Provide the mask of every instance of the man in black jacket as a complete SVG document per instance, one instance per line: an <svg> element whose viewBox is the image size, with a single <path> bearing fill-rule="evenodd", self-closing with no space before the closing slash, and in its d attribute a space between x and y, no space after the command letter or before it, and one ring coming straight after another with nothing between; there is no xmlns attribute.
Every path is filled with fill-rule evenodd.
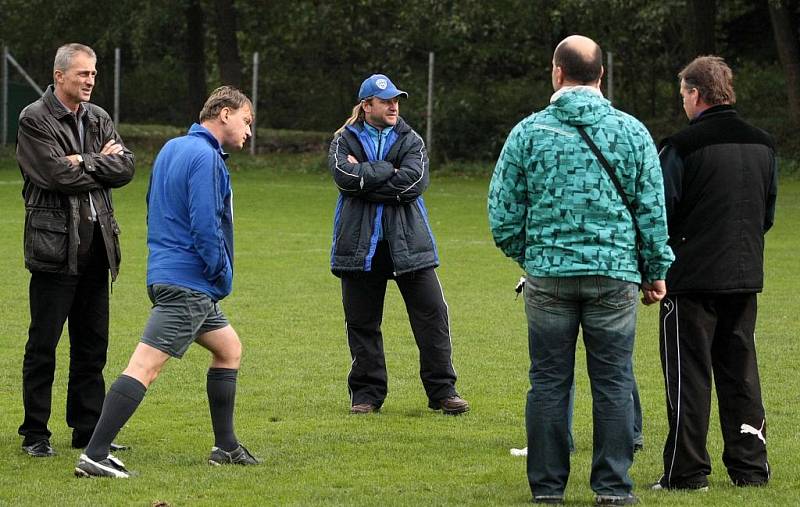
<svg viewBox="0 0 800 507"><path fill-rule="evenodd" d="M449 316L440 283L434 269L440 262L422 196L429 183L428 159L423 140L399 117L399 96L408 94L396 88L386 75L374 74L362 83L352 116L335 134L329 153L330 170L340 193L335 213L331 265L332 272L341 279L346 326L352 362L348 385L351 396L351 413L362 414L379 411L388 392L381 326L386 285L389 279L395 280L405 302L414 335L420 354L420 376L427 394L429 408L449 414L459 414L469 410L469 405L455 390L456 374L452 366Z"/></svg>
<svg viewBox="0 0 800 507"><path fill-rule="evenodd" d="M707 490L711 464L706 448L712 375L716 386L724 448L722 458L731 480L738 486L765 485L771 476L767 460L765 413L761 396L754 337L758 292L762 291L764 235L773 223L777 184L776 159L771 136L741 120L732 106L735 102L732 73L721 57L707 56L696 58L679 73L680 91L690 126L662 142L660 155L664 179L670 244L677 258L666 275L667 295L661 304L660 318L661 358L666 387L669 430L663 453L664 474L653 489Z"/></svg>
<svg viewBox="0 0 800 507"><path fill-rule="evenodd" d="M92 48L79 44L67 44L58 49L54 63L54 82L40 99L26 107L20 114L17 144L17 159L24 180L22 193L25 203L24 260L32 275L29 290L31 321L23 365L23 398L25 417L18 431L24 438L22 448L33 457L53 456L48 425L55 368L55 352L65 321L69 321L70 359L66 419L72 430L72 447L85 447L99 418L105 391L102 371L105 365L108 341L109 297L109 270L113 281L117 277L120 259L119 227L114 217L111 189L127 184L134 175L134 156L124 146L111 119L104 110L88 102L95 83L96 57Z"/></svg>

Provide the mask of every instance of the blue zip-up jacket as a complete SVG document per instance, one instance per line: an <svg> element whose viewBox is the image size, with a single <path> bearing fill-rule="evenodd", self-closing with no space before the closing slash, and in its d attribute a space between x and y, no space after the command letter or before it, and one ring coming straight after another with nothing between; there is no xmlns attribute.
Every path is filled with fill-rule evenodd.
<svg viewBox="0 0 800 507"><path fill-rule="evenodd" d="M349 126L333 138L329 153L329 166L334 181L340 193L335 211L331 261L332 272L337 275L347 271L371 271L373 258L381 230L383 240L387 241L392 258L396 275L437 266L439 262L437 249L422 196L429 183L429 163L423 139L400 118L387 137L383 160L379 158L373 141L362 122ZM354 164L347 162L347 155L353 155L359 162Z"/></svg>
<svg viewBox="0 0 800 507"><path fill-rule="evenodd" d="M229 173L225 163L227 156L214 136L205 127L194 123L185 136L168 141L158 155L154 163L147 196L148 214L148 262L147 285L160 284L176 285L205 293L215 301L221 300L231 292L233 276L233 243L232 192Z"/></svg>
<svg viewBox="0 0 800 507"><path fill-rule="evenodd" d="M368 141L365 146L365 140L360 138L363 147L368 148L368 156L373 156L370 160L383 160L386 154L397 137L394 134L393 126L382 129L378 129L367 122L364 122L364 130L368 133L371 144ZM378 241L383 239L382 223L376 223L376 232ZM374 156L369 153L374 151Z"/></svg>

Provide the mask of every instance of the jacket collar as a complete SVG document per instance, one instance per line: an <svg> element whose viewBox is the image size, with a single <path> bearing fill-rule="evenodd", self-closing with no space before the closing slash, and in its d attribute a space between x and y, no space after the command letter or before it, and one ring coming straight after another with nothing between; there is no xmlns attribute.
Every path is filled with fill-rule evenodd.
<svg viewBox="0 0 800 507"><path fill-rule="evenodd" d="M724 117L736 116L737 114L732 105L724 104L716 105L709 108L704 111L699 115L690 121L689 124L692 125L705 120Z"/></svg>
<svg viewBox="0 0 800 507"><path fill-rule="evenodd" d="M200 137L203 138L219 153L223 160L228 159L229 154L225 152L216 137L206 128L200 124L194 123L190 128L187 135Z"/></svg>
<svg viewBox="0 0 800 507"><path fill-rule="evenodd" d="M45 91L42 97L42 99L54 117L59 120L74 113L65 107L55 94L54 91L54 85L50 84ZM79 107L83 110L87 120L94 120L95 116L91 109L86 104L88 103L81 103Z"/></svg>
<svg viewBox="0 0 800 507"><path fill-rule="evenodd" d="M397 123L395 125L392 130L399 135L407 132L411 130L411 127L404 121L402 117L398 117ZM347 128L356 134L357 134L366 128L363 121L359 121L347 127Z"/></svg>

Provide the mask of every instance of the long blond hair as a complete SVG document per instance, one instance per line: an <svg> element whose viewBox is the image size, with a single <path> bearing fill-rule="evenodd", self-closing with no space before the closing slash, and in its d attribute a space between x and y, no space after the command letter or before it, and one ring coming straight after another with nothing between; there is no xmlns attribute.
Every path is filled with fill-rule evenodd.
<svg viewBox="0 0 800 507"><path fill-rule="evenodd" d="M371 97L361 101L357 104L354 107L351 115L345 122L334 134L335 136L338 135L344 131L346 127L355 123L358 121L364 121L365 115L363 108L363 104L366 102L371 101Z"/></svg>

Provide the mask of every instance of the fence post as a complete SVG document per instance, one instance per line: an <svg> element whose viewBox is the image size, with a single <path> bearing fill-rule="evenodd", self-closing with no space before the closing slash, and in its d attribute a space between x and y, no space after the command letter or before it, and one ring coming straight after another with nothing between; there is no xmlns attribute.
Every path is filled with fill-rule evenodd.
<svg viewBox="0 0 800 507"><path fill-rule="evenodd" d="M4 45L2 55L2 132L2 136L0 140L3 146L7 145L8 127L8 88L9 84L8 73L9 72L8 65L8 47Z"/></svg>
<svg viewBox="0 0 800 507"><path fill-rule="evenodd" d="M113 116L115 127L119 126L120 113L119 109L120 105L120 83L121 61L121 51L118 46L115 50L114 82L114 116Z"/></svg>
<svg viewBox="0 0 800 507"><path fill-rule="evenodd" d="M432 148L432 140L433 130L432 126L433 120L433 96L434 74L434 52L429 52L428 79L427 111L426 142L429 155L430 155Z"/></svg>
<svg viewBox="0 0 800 507"><path fill-rule="evenodd" d="M251 137L250 152L251 156L256 154L256 125L257 119L256 114L258 95L259 53L254 51L253 56L252 96L252 102L253 112L252 110L253 121L251 125L251 131L252 135Z"/></svg>

